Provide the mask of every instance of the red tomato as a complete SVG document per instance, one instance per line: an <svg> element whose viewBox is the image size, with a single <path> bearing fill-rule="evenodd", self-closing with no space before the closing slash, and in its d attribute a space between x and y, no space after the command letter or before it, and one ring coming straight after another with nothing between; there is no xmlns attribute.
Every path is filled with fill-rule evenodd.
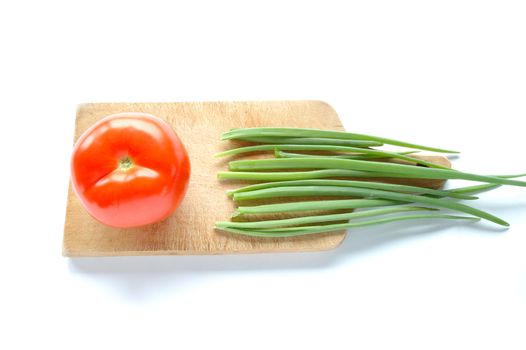
<svg viewBox="0 0 526 350"><path fill-rule="evenodd" d="M184 146L172 128L162 120L146 113L119 113L104 118L89 128L76 142L72 158L72 185L78 197L90 215L104 224L115 227L132 227L145 225L159 221L167 217L178 207L186 192L190 174L190 162Z"/></svg>

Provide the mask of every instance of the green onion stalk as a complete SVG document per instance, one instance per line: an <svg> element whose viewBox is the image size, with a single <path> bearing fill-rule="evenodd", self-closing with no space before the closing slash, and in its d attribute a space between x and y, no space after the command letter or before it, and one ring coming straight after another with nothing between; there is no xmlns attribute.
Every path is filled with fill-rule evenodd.
<svg viewBox="0 0 526 350"><path fill-rule="evenodd" d="M234 156L257 152L273 152L275 159L237 160L228 162L229 170L217 173L220 180L239 180L260 182L228 191L228 195L237 203L250 200L282 199L283 203L238 206L233 216L250 216L260 214L293 213L344 210L349 212L318 215L306 215L290 218L253 221L221 221L216 223L216 228L236 234L272 238L289 237L322 233L399 221L440 219L449 220L476 221L484 219L503 226L509 225L506 221L480 209L458 202L462 200L477 200L476 194L494 190L503 185L526 187L526 182L514 179L526 175L482 175L454 170L432 162L411 156L420 150L444 153L459 153L451 150L427 146L381 137L338 131L295 128L249 128L230 130L222 135L222 140L239 140L257 144L219 152L216 156ZM475 185L452 189L433 189L416 186L382 183L383 178L448 180L455 179L482 182ZM374 149L383 145L392 145L410 148L409 151L396 152ZM467 214L460 216L441 212L445 210ZM319 200L296 200L302 197L315 197ZM406 214L414 211L427 211L423 213ZM393 160L404 161L404 164L390 162ZM325 197L347 197L341 200Z"/></svg>

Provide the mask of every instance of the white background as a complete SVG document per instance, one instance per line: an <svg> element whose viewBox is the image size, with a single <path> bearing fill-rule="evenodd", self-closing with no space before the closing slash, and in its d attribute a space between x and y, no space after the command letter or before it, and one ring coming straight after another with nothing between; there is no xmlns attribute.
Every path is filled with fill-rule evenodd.
<svg viewBox="0 0 526 350"><path fill-rule="evenodd" d="M453 165L460 169L488 174L526 172L523 123L526 116L526 4L521 1L452 1L301 1L227 2L123 1L1 1L0 6L0 153L1 161L0 348L150 349L165 348L287 348L526 349L526 189L509 187L484 196L477 205L513 223L508 231L490 224L411 226L406 224L355 230L337 250L321 253L220 256L65 259L60 254L76 104L85 102L316 99L327 101L337 110L347 129L455 149L463 152Z"/></svg>

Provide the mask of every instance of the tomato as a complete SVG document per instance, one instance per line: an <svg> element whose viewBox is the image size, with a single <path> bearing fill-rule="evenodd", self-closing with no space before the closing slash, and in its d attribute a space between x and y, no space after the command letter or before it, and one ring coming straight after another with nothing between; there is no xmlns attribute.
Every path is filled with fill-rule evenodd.
<svg viewBox="0 0 526 350"><path fill-rule="evenodd" d="M164 121L152 115L141 113L120 113L108 116L97 122L81 135L75 144L71 162L72 184L74 191L89 214L102 223L115 227L132 227L146 225L162 220L170 215L179 206L186 192L190 175L190 161L184 146L172 128Z"/></svg>

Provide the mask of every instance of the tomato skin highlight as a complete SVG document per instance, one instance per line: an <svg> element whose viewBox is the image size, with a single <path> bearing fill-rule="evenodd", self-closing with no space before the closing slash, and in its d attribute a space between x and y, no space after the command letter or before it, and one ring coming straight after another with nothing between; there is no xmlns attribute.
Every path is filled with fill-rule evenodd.
<svg viewBox="0 0 526 350"><path fill-rule="evenodd" d="M163 220L175 211L183 199L187 189L190 176L190 162L185 147L171 127L163 120L150 114L129 112L114 114L101 119L80 136L75 144L71 162L72 185L76 194L89 214L102 223L114 227L137 227Z"/></svg>

